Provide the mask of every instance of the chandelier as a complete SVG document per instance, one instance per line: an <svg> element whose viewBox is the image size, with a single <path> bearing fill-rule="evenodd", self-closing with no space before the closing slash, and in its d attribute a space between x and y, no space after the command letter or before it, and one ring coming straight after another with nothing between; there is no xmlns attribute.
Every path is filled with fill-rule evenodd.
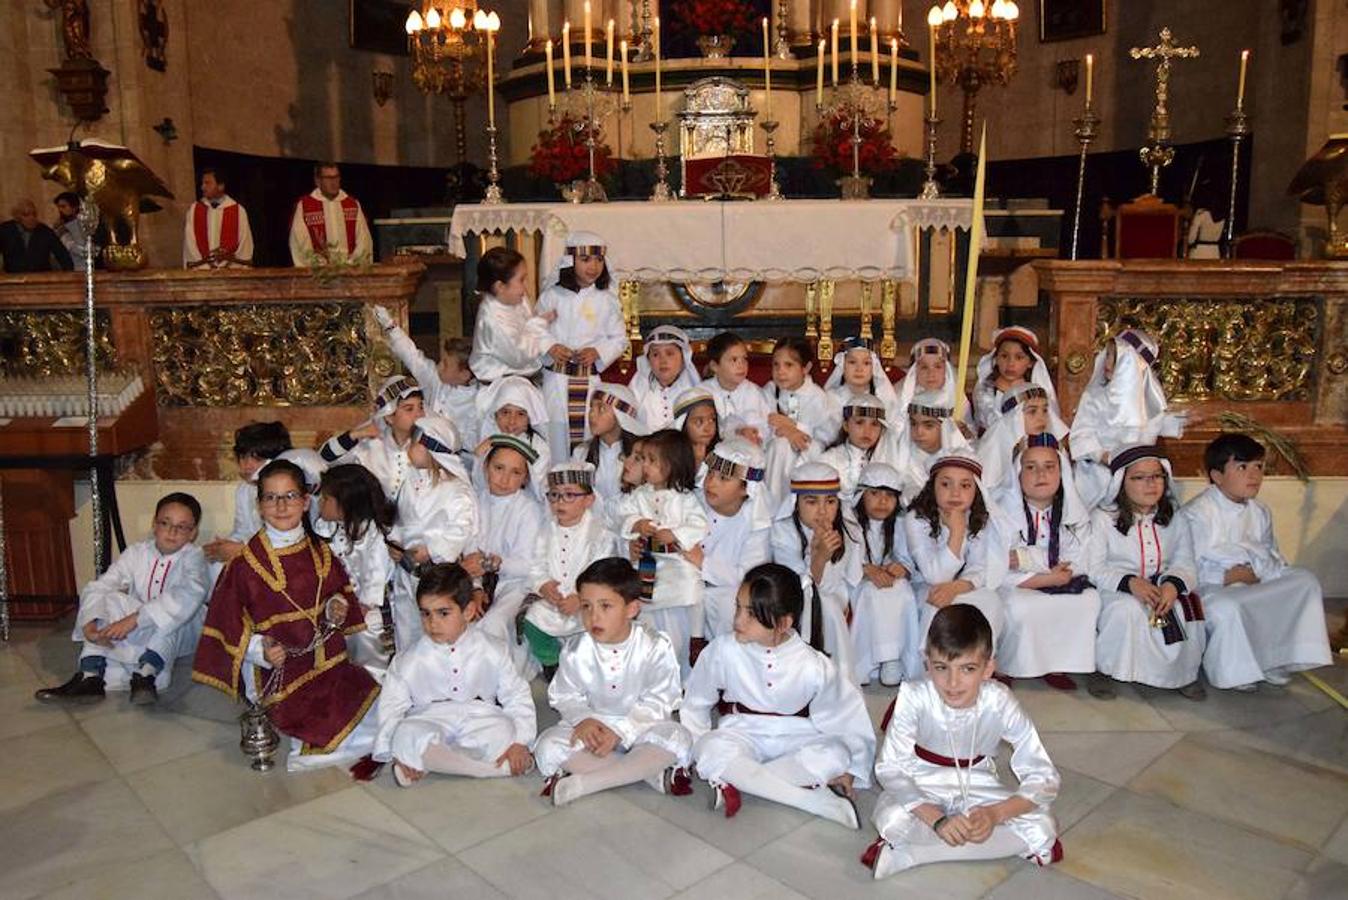
<svg viewBox="0 0 1348 900"><path fill-rule="evenodd" d="M961 153L972 153L974 114L977 92L985 85L1006 85L1016 70L1017 60L1016 29L1020 11L1014 0L995 0L989 5L980 0L948 0L942 5L932 5L927 18L929 26L936 30L937 47L934 62L938 79L959 86L964 94Z"/></svg>
<svg viewBox="0 0 1348 900"><path fill-rule="evenodd" d="M422 0L420 7L411 9L405 23L412 63L412 81L422 93L447 95L454 104L456 160L461 164L466 154L466 136L463 104L469 96L484 87L486 75L486 32L499 30L501 20L495 11L488 13L478 8L476 0L455 0L463 5L449 7L435 5L435 0Z"/></svg>

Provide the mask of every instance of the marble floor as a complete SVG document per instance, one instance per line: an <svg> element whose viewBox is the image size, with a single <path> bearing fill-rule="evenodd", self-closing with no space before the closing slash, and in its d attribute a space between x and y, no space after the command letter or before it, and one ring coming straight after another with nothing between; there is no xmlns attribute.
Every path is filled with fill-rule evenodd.
<svg viewBox="0 0 1348 900"><path fill-rule="evenodd" d="M1348 713L1304 679L1251 694L1212 691L1204 704L1169 693L1125 688L1113 703L1017 681L1017 694L1036 722L1064 778L1057 806L1066 859L1048 870L1017 861L926 867L877 884L856 860L874 833L854 832L753 797L733 821L709 810L704 784L693 797L668 798L637 785L585 799L562 811L538 797L538 776L477 782L436 777L409 790L396 787L386 770L374 784L353 783L344 771L253 774L238 750L237 710L215 691L189 684L184 663L157 708L133 709L120 694L95 707L69 711L36 704L33 689L65 680L75 661L68 626L19 627L0 660L0 897L138 898L474 898L817 897L922 896L947 898L1348 898ZM1317 674L1348 694L1348 660ZM870 687L866 698L877 720L890 694ZM1341 622L1346 603L1335 602L1329 619ZM867 791L860 805L867 818L876 798Z"/></svg>

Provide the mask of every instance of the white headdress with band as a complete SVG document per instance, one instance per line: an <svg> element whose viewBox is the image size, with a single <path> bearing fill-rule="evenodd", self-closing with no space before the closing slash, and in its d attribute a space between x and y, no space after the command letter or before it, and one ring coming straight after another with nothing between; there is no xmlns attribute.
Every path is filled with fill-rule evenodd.
<svg viewBox="0 0 1348 900"><path fill-rule="evenodd" d="M1147 333L1137 329L1125 329L1114 338L1115 360L1111 378L1105 383L1103 370L1109 346L1097 352L1090 386L1103 388L1108 399L1108 424L1115 429L1140 429L1165 412L1167 401L1159 378L1152 367L1159 355L1159 343Z"/></svg>
<svg viewBox="0 0 1348 900"><path fill-rule="evenodd" d="M608 250L606 242L596 233L578 230L567 233L563 252L552 267L540 286L540 294L558 283L562 269L574 266L576 254L604 256L606 264L609 268L611 283L613 278L611 265L608 258Z"/></svg>
<svg viewBox="0 0 1348 900"><path fill-rule="evenodd" d="M512 405L522 409L527 413L530 427L537 431L543 431L548 421L544 397L533 384L521 376L512 375L501 378L480 391L477 402L479 410L486 421L483 426L483 431L495 430L495 415L503 406Z"/></svg>
<svg viewBox="0 0 1348 900"><path fill-rule="evenodd" d="M641 436L648 434L649 430L642 420L635 396L630 387L621 383L601 382L592 388L590 398L592 402L596 399L601 399L613 412L623 430L631 434Z"/></svg>
<svg viewBox="0 0 1348 900"><path fill-rule="evenodd" d="M1014 449L1011 475L996 494L1010 518L1014 519L1023 510L1025 502L1020 477L1027 451L1035 447L1043 447L1053 450L1058 456L1063 494L1062 525L1071 526L1083 524L1089 520L1090 512L1076 488L1072 465L1066 450L1056 437L1049 432L1024 439Z"/></svg>
<svg viewBox="0 0 1348 900"><path fill-rule="evenodd" d="M431 415L422 417L416 421L412 434L413 441L424 446L438 465L451 474L468 483L469 475L461 460L458 452L461 448L461 441L457 430L450 420L442 416Z"/></svg>
<svg viewBox="0 0 1348 900"><path fill-rule="evenodd" d="M1024 423L1023 406L1037 398L1048 402L1048 432L1059 441L1065 440L1068 434L1068 427L1059 417L1046 391L1034 383L1020 383L1003 393L1000 403L999 415L987 429L978 444L978 454L984 462L984 478L990 489L1001 490L1012 475L1012 456L1017 445L1027 437Z"/></svg>
<svg viewBox="0 0 1348 900"><path fill-rule="evenodd" d="M977 375L979 383L986 382L992 372L998 347L1004 340L1016 340L1026 346L1033 361L1030 380L1047 391L1051 407L1056 409L1058 405L1056 393L1048 367L1039 348L1038 337L1031 331L1021 326L1010 326L998 329L993 335L991 350L980 358L977 365Z"/></svg>
<svg viewBox="0 0 1348 900"><path fill-rule="evenodd" d="M579 485L593 491L596 469L592 464L583 461L575 462L568 461L553 465L549 470L547 476L547 488L554 488L566 485Z"/></svg>
<svg viewBox="0 0 1348 900"><path fill-rule="evenodd" d="M943 398L941 405L954 409L957 394L955 382L957 376L949 345L945 342L936 338L925 338L915 343L911 349L909 365L903 377L896 387L899 409L904 412L906 424L906 411L915 396L927 389L919 387L917 376L918 361L927 356L938 356L943 359L946 375L942 388L938 389Z"/></svg>
<svg viewBox="0 0 1348 900"><path fill-rule="evenodd" d="M750 522L753 529L770 527L772 520L772 511L765 482L765 458L762 449L751 442L741 438L732 438L719 442L708 454L706 460L708 471L715 471L724 476L745 481L748 498L745 502L750 504Z"/></svg>
<svg viewBox="0 0 1348 900"><path fill-rule="evenodd" d="M699 385L686 390L679 394L675 401L673 427L678 430L682 430L689 414L699 404L706 403L711 405L714 415L715 413L715 398L711 392Z"/></svg>
<svg viewBox="0 0 1348 900"><path fill-rule="evenodd" d="M878 398L883 405L888 418L896 418L903 409L893 384L885 372L883 361L874 350L870 339L852 337L844 341L833 357L833 368L824 386L828 390L835 393L842 404L846 407L852 389L844 384L844 365L847 355L854 353L864 353L869 354L872 366L871 386L865 393Z"/></svg>
<svg viewBox="0 0 1348 900"><path fill-rule="evenodd" d="M1110 460L1111 479L1107 492L1101 506L1109 511L1117 508L1115 501L1122 488L1127 469L1133 464L1148 459L1154 459L1160 462L1166 475L1166 495L1178 509L1178 501L1175 493L1172 466L1167 455L1157 445L1132 445L1119 450Z"/></svg>
<svg viewBox="0 0 1348 900"><path fill-rule="evenodd" d="M683 330L671 325L660 325L648 332L643 339L643 351L636 361L637 378L647 379L651 378L651 368L647 355L651 347L662 344L673 344L679 346L684 358L684 370L680 376L689 387L701 384L701 379L694 366L692 348L688 336Z"/></svg>

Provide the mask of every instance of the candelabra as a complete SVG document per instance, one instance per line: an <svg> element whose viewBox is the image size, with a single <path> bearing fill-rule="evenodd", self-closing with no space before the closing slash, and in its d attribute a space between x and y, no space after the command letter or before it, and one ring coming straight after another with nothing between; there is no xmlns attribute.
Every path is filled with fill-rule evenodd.
<svg viewBox="0 0 1348 900"><path fill-rule="evenodd" d="M886 99L877 85L866 85L860 75L857 61L853 59L850 76L843 84L835 86L828 101L816 103L816 107L821 119L838 119L844 121L851 134L849 140L851 148L852 174L842 177L839 181L842 199L867 199L872 178L860 175L860 149L863 142L862 131L869 124L886 120L896 107L896 102ZM769 144L769 156L774 147Z"/></svg>
<svg viewBox="0 0 1348 900"><path fill-rule="evenodd" d="M1231 259L1234 255L1235 222L1239 168L1239 162L1241 143L1251 132L1249 117L1243 110L1243 103L1238 102L1232 113L1226 117L1226 132L1232 144L1231 177L1228 207L1228 213L1226 218L1224 239L1226 256Z"/></svg>
<svg viewBox="0 0 1348 900"><path fill-rule="evenodd" d="M635 62L647 62L653 60L652 41L653 30L652 25L652 17L650 0L641 0L641 8L638 35L640 39L637 43L635 49L635 54L632 59Z"/></svg>
<svg viewBox="0 0 1348 900"><path fill-rule="evenodd" d="M669 124L669 120L663 120L650 123L650 127L655 135L655 143L656 163L655 172L657 180L649 200L655 202L662 202L674 200L674 196L667 179L669 173L665 158L665 149L664 136Z"/></svg>
<svg viewBox="0 0 1348 900"><path fill-rule="evenodd" d="M1081 213L1084 197L1084 181L1089 147L1098 135L1099 118L1094 112L1092 102L1088 99L1085 104L1082 114L1079 118L1074 119L1075 135L1080 147L1078 166L1075 207L1073 221L1070 259L1077 260L1078 254Z"/></svg>
<svg viewBox="0 0 1348 900"><path fill-rule="evenodd" d="M937 78L959 86L963 92L963 119L961 135L961 153L973 153L973 128L977 92L985 85L1005 86L1017 69L1017 24L1019 9L1014 0L995 0L989 5L980 0L946 0L943 6L932 6L928 21L940 21L937 32L937 49L934 62Z"/></svg>
<svg viewBox="0 0 1348 900"><path fill-rule="evenodd" d="M793 59L790 45L790 34L788 24L788 5L787 0L778 0L777 7L777 34L774 46L774 52L777 57L784 60Z"/></svg>
<svg viewBox="0 0 1348 900"><path fill-rule="evenodd" d="M489 148L489 155L488 186L485 191L483 203L492 205L505 203L503 194L499 184L500 177L498 168L497 145L497 128L494 123L488 125L486 132L488 136Z"/></svg>
<svg viewBox="0 0 1348 900"><path fill-rule="evenodd" d="M603 120L621 110L625 112L630 106L625 102L615 98L615 90L610 82L602 86L595 81L592 68L587 64L579 88L573 89L569 85L557 103L549 108L549 121L569 121L576 136L583 136L588 152L588 178L583 181L576 179L569 188L563 190L563 196L572 202L607 202L607 194L597 177L596 156Z"/></svg>
<svg viewBox="0 0 1348 900"><path fill-rule="evenodd" d="M937 169L936 162L937 127L942 121L930 112L924 117L925 133L925 163L924 167L925 179L919 197L924 200L938 199L940 195L940 190L935 178Z"/></svg>
<svg viewBox="0 0 1348 900"><path fill-rule="evenodd" d="M420 9L413 8L404 24L411 58L412 81L425 94L443 94L451 100L455 117L455 141L456 163L462 163L468 154L464 108L466 99L484 86L486 78L486 40L484 24L490 18L477 7L477 0L452 0L456 5L445 14L430 0L421 0Z"/></svg>
<svg viewBox="0 0 1348 900"><path fill-rule="evenodd" d="M784 199L777 176L775 153L775 132L780 124L774 120L766 120L759 123L765 133L766 141L766 150L769 160L770 188L766 200L780 200Z"/></svg>

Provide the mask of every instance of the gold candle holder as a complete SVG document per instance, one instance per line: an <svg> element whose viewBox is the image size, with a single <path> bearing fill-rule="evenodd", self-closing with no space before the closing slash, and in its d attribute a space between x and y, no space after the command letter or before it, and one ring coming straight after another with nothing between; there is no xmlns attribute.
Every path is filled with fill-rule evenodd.
<svg viewBox="0 0 1348 900"><path fill-rule="evenodd" d="M655 172L657 180L649 200L653 202L665 202L672 201L674 197L667 179L669 173L665 158L665 151L664 136L669 124L668 120L649 123L650 127L655 134L656 167Z"/></svg>

